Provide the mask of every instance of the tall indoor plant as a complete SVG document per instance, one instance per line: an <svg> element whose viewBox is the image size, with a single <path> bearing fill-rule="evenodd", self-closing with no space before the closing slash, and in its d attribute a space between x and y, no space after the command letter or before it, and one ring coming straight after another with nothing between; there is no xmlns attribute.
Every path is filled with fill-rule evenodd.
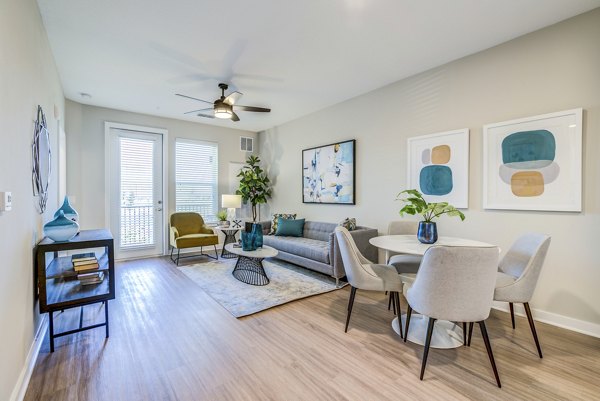
<svg viewBox="0 0 600 401"><path fill-rule="evenodd" d="M270 185L270 181L266 173L260 166L260 160L258 156L250 155L247 160L247 164L241 170L237 176L240 180L239 188L236 192L237 195L241 195L244 203L250 202L252 209L252 213L253 221L256 222L257 216L257 205L267 203L267 199L271 197L272 191Z"/></svg>
<svg viewBox="0 0 600 401"><path fill-rule="evenodd" d="M433 220L444 214L451 216L458 216L463 222L465 218L463 213L447 202L429 203L425 200L420 192L415 189L401 191L396 198L405 204L399 212L402 217L406 214L413 215L421 214L424 220L419 222L419 226L417 236L420 242L428 244L432 244L436 242L438 237L436 224Z"/></svg>

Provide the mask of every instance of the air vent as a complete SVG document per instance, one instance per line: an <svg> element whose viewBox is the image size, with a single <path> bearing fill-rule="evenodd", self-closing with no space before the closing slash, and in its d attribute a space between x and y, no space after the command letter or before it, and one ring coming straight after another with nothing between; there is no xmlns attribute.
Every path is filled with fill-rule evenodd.
<svg viewBox="0 0 600 401"><path fill-rule="evenodd" d="M240 150L246 152L253 152L253 138L247 137L240 137Z"/></svg>

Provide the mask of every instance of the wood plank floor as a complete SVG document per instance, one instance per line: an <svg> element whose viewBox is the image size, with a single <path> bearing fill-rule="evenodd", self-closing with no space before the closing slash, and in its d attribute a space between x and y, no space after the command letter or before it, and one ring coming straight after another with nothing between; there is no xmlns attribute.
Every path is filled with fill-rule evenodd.
<svg viewBox="0 0 600 401"><path fill-rule="evenodd" d="M431 350L424 382L418 378L423 347L409 343L403 343L391 328L392 312L387 311L387 302L383 294L358 292L348 334L343 329L349 290L345 289L298 301L241 319L235 319L164 258L117 263L117 299L110 302L111 338L105 341L103 328L57 339L55 354L50 354L47 336L36 364L25 400L129 401L140 400L495 400L600 400L600 340L543 324L537 325L545 357L539 360L526 319L518 318L517 329L513 332L508 314L494 311L487 323L503 386L496 387L481 335L475 330L472 346L449 350ZM57 330L70 329L78 324L78 310L70 310L56 318ZM103 312L100 306L85 307L84 324L103 320Z"/></svg>

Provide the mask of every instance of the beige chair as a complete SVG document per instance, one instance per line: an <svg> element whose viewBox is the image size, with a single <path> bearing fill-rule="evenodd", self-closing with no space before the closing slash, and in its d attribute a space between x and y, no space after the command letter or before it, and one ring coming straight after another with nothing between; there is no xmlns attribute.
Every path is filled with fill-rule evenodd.
<svg viewBox="0 0 600 401"><path fill-rule="evenodd" d="M418 255L399 254L389 251L387 251L386 259L388 264L395 267L399 274L404 273L417 273L422 257ZM415 235L416 238L418 226L418 222L414 221L407 221L393 221L388 224L388 235Z"/></svg>
<svg viewBox="0 0 600 401"><path fill-rule="evenodd" d="M528 233L516 240L500 263L498 269L494 300L499 301L509 302L512 326L515 330L514 303L523 303L540 359L542 356L542 352L529 305L535 289L551 240L550 236L533 233Z"/></svg>
<svg viewBox="0 0 600 401"><path fill-rule="evenodd" d="M193 212L178 212L172 214L170 218L170 236L171 260L178 265L181 258L201 256L207 256L214 259L218 259L218 255L216 247L219 241L217 236L213 229L205 225L203 218L200 214ZM200 254L196 254L189 256L181 257L180 254L181 249L190 248L194 248L200 246ZM215 257L208 254L203 253L203 246L214 246ZM175 259L172 252L177 248L177 256Z"/></svg>
<svg viewBox="0 0 600 401"><path fill-rule="evenodd" d="M429 317L427 333L421 368L420 379L423 379L434 326L436 320L444 320L456 322L478 322L481 332L494 373L498 387L501 385L485 323L492 307L499 251L498 247L459 247L435 246L427 249L413 284L407 291L408 306L404 339L406 341L410 325L410 319L413 309L424 315Z"/></svg>
<svg viewBox="0 0 600 401"><path fill-rule="evenodd" d="M398 317L401 315L400 300L399 294L402 292L402 283L398 274L393 266L372 263L361 254L348 230L338 225L335 230L335 234L338 242L345 271L348 281L351 286L351 292L349 300L345 330L347 332L353 305L357 289L372 291L391 291ZM400 326L400 334L402 338L402 329Z"/></svg>

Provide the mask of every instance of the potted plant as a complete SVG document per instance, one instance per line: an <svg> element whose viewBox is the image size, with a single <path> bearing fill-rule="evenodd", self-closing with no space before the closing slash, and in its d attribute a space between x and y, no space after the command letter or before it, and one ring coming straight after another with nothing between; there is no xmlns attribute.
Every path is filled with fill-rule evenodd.
<svg viewBox="0 0 600 401"><path fill-rule="evenodd" d="M465 218L463 213L447 202L429 203L425 200L420 192L414 188L410 190L405 190L399 193L396 200L399 200L405 204L399 212L400 216L404 216L405 214L414 215L421 214L424 220L419 223L417 237L420 242L427 244L432 244L436 242L438 238L436 224L433 220L438 217L445 214L449 216L458 216L463 222Z"/></svg>
<svg viewBox="0 0 600 401"><path fill-rule="evenodd" d="M257 216L257 205L267 203L267 199L271 197L272 191L270 185L270 181L265 171L259 166L260 160L257 156L251 155L247 160L247 164L241 170L237 176L240 180L239 188L236 192L237 195L241 195L244 203L251 202L253 222L256 222Z"/></svg>
<svg viewBox="0 0 600 401"><path fill-rule="evenodd" d="M219 221L219 225L225 227L229 225L227 221L227 211L223 209L217 212L216 216Z"/></svg>

